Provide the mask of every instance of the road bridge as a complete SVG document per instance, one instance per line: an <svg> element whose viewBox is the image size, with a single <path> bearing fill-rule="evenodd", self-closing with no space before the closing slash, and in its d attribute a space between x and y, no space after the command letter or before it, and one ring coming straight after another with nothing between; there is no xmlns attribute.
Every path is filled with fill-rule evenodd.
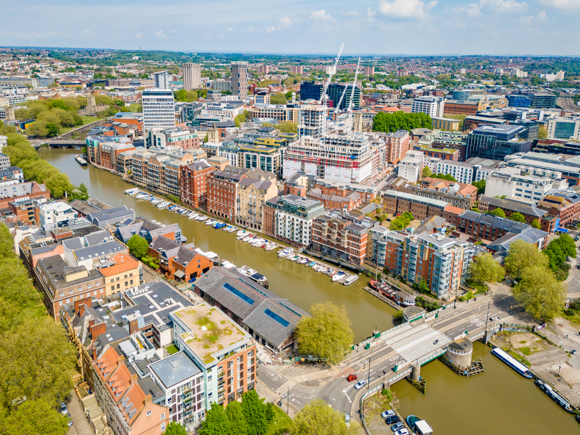
<svg viewBox="0 0 580 435"><path fill-rule="evenodd" d="M52 148L67 148L82 147L86 145L86 142L83 140L67 139L63 139L55 138L54 139L32 140L30 142L33 147L37 149L43 145L47 145Z"/></svg>

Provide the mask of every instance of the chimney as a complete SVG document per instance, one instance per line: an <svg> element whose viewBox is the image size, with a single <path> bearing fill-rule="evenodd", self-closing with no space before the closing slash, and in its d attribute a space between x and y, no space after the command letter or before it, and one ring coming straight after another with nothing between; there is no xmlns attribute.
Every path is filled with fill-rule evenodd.
<svg viewBox="0 0 580 435"><path fill-rule="evenodd" d="M75 313L78 313L80 317L84 314L86 306L90 307L92 306L91 301L91 297L87 297L82 299L81 299L74 302L74 309Z"/></svg>
<svg viewBox="0 0 580 435"><path fill-rule="evenodd" d="M132 385L136 383L137 383L137 381L138 375L135 373L136 374L132 374L130 380L130 385Z"/></svg>
<svg viewBox="0 0 580 435"><path fill-rule="evenodd" d="M134 319L129 321L129 334L131 335L139 331L138 320L139 319Z"/></svg>

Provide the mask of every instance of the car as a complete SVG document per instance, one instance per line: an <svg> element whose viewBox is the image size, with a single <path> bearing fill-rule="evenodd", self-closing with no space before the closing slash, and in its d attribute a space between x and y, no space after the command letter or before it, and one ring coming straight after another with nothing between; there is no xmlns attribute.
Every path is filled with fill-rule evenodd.
<svg viewBox="0 0 580 435"><path fill-rule="evenodd" d="M571 354L574 355L576 354L576 350L574 348L572 351L571 349Z"/></svg>
<svg viewBox="0 0 580 435"><path fill-rule="evenodd" d="M395 432L394 433L393 435L409 435L409 433L407 429L405 428L402 429Z"/></svg>
<svg viewBox="0 0 580 435"><path fill-rule="evenodd" d="M347 426L350 426L351 420L351 418L349 414L345 414L345 422Z"/></svg>
<svg viewBox="0 0 580 435"><path fill-rule="evenodd" d="M395 432L405 428L404 424L400 422L399 422L390 427L393 432Z"/></svg>
<svg viewBox="0 0 580 435"><path fill-rule="evenodd" d="M356 384L355 384L354 388L357 390L359 390L366 384L366 380L361 380Z"/></svg>
<svg viewBox="0 0 580 435"><path fill-rule="evenodd" d="M389 425L392 425L399 422L400 420L398 416L394 415L395 416L390 416L386 418L385 423Z"/></svg>
<svg viewBox="0 0 580 435"><path fill-rule="evenodd" d="M356 374L349 374L347 377L347 381L350 382L358 379Z"/></svg>
<svg viewBox="0 0 580 435"><path fill-rule="evenodd" d="M73 426L73 422L72 417L69 412L68 414L67 412L67 423L68 427L69 427Z"/></svg>
<svg viewBox="0 0 580 435"><path fill-rule="evenodd" d="M69 414L68 413L67 407L65 403L66 402L61 402L60 408L60 412L65 415Z"/></svg>
<svg viewBox="0 0 580 435"><path fill-rule="evenodd" d="M394 416L396 415L394 411L392 410L386 410L382 412L381 415L382 418L386 418L389 417Z"/></svg>

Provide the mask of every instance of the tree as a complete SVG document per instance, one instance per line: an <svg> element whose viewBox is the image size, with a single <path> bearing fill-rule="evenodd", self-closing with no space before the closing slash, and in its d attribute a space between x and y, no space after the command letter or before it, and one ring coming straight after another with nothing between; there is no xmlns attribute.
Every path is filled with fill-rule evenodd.
<svg viewBox="0 0 580 435"><path fill-rule="evenodd" d="M36 434L51 435L62 435L67 433L68 429L66 416L62 414L47 400L28 400L28 399L16 408L13 412L8 415L0 409L0 432L4 435Z"/></svg>
<svg viewBox="0 0 580 435"><path fill-rule="evenodd" d="M512 220L522 223L525 223L525 218L522 214L518 212L515 212L511 214L509 218Z"/></svg>
<svg viewBox="0 0 580 435"><path fill-rule="evenodd" d="M138 258L141 258L147 255L148 251L148 244L146 239L142 237L137 234L134 234L127 243L128 248L129 247L131 254Z"/></svg>
<svg viewBox="0 0 580 435"><path fill-rule="evenodd" d="M310 402L295 415L293 427L291 431L291 435L345 435L349 432L344 419L344 414L334 409L321 399L317 399Z"/></svg>
<svg viewBox="0 0 580 435"><path fill-rule="evenodd" d="M505 276L505 271L496 260L495 261L490 253L483 254L480 254L475 257L473 262L469 266L469 275L471 279L480 283L501 282Z"/></svg>
<svg viewBox="0 0 580 435"><path fill-rule="evenodd" d="M443 179L444 180L450 181L457 182L456 178L454 177L450 174L444 174L438 173L440 174L435 174L431 175L431 178Z"/></svg>
<svg viewBox="0 0 580 435"><path fill-rule="evenodd" d="M538 139L547 139L548 137L548 132L546 127L542 125L540 125L538 131Z"/></svg>
<svg viewBox="0 0 580 435"><path fill-rule="evenodd" d="M532 221L531 226L536 229L541 229L541 225L538 219L536 219Z"/></svg>
<svg viewBox="0 0 580 435"><path fill-rule="evenodd" d="M425 279L421 279L417 287L418 290L423 293L430 293L430 289L428 284Z"/></svg>
<svg viewBox="0 0 580 435"><path fill-rule="evenodd" d="M557 281L555 275L544 267L540 266L532 266L526 268L522 274L520 282L514 287L513 294L514 298L524 306L526 312L530 313L533 317L546 321L552 320L563 308L566 295L564 284Z"/></svg>
<svg viewBox="0 0 580 435"><path fill-rule="evenodd" d="M231 435L233 432L229 421L225 413L223 406L217 402L213 402L209 411L207 411L205 419L199 431L199 435Z"/></svg>
<svg viewBox="0 0 580 435"><path fill-rule="evenodd" d="M89 196L87 188L85 184L81 183L79 187L72 190L70 195L69 198L71 201L76 199L85 200L89 199Z"/></svg>
<svg viewBox="0 0 580 435"><path fill-rule="evenodd" d="M510 246L508 255L504 262L504 266L508 274L515 279L520 279L525 269L534 266L542 267L546 269L549 262L547 257L539 251L535 245L521 240L517 240L510 245Z"/></svg>
<svg viewBox="0 0 580 435"><path fill-rule="evenodd" d="M501 208L497 208L495 209L488 214L491 214L500 217L505 218L506 216L505 212Z"/></svg>
<svg viewBox="0 0 580 435"><path fill-rule="evenodd" d="M270 103L272 104L276 104L283 105L287 104L287 100L285 94L279 93L280 94L275 94L270 96Z"/></svg>
<svg viewBox="0 0 580 435"><path fill-rule="evenodd" d="M263 435L267 432L268 426L268 419L266 406L255 391L251 390L243 394L241 407L242 407L246 423L247 433L249 435Z"/></svg>
<svg viewBox="0 0 580 435"><path fill-rule="evenodd" d="M421 172L422 178L427 178L431 176L432 174L432 172L428 166L425 166L422 170L422 174Z"/></svg>
<svg viewBox="0 0 580 435"><path fill-rule="evenodd" d="M310 311L313 317L303 317L298 324L296 328L296 334L301 354L314 355L321 358L325 358L330 364L336 363L343 359L350 345L352 344L354 336L351 327L351 323L345 307L339 307L329 301L313 305Z"/></svg>
<svg viewBox="0 0 580 435"><path fill-rule="evenodd" d="M241 402L233 401L229 402L226 408L226 415L229 421L231 428L234 428L237 435L247 435L248 431L243 408Z"/></svg>
<svg viewBox="0 0 580 435"><path fill-rule="evenodd" d="M187 431L186 431L185 427L178 423L171 421L165 430L164 435L187 435Z"/></svg>

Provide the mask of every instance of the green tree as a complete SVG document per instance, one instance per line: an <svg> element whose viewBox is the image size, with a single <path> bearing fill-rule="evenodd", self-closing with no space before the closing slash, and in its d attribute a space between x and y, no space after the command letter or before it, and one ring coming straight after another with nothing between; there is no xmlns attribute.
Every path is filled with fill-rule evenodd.
<svg viewBox="0 0 580 435"><path fill-rule="evenodd" d="M457 182L457 180L450 174L434 174L430 177L432 178L436 178L445 180L450 181Z"/></svg>
<svg viewBox="0 0 580 435"><path fill-rule="evenodd" d="M506 216L505 212L501 208L497 208L492 211L488 213L499 217L505 218Z"/></svg>
<svg viewBox="0 0 580 435"><path fill-rule="evenodd" d="M295 415L293 427L291 431L291 435L345 435L349 433L348 429L345 422L344 414L334 409L321 399L317 399L310 402Z"/></svg>
<svg viewBox="0 0 580 435"><path fill-rule="evenodd" d="M270 103L272 104L276 104L283 105L287 104L287 100L285 94L279 93L280 94L275 94L270 96Z"/></svg>
<svg viewBox="0 0 580 435"><path fill-rule="evenodd" d="M248 431L246 422L244 414L244 410L241 403L236 401L233 401L228 403L225 411L231 427L236 429L235 430L236 435L247 435Z"/></svg>
<svg viewBox="0 0 580 435"><path fill-rule="evenodd" d="M521 279L514 288L513 295L516 300L523 305L526 311L536 318L545 321L551 321L563 308L566 295L564 284L557 281L555 275L544 267L535 265L525 269L522 274Z"/></svg>
<svg viewBox="0 0 580 435"><path fill-rule="evenodd" d="M522 223L525 223L525 218L522 214L518 212L515 212L511 214L509 218L512 220Z"/></svg>
<svg viewBox="0 0 580 435"><path fill-rule="evenodd" d="M216 402L213 402L210 409L206 414L205 421L203 422L199 432L200 435L231 435L233 434L231 426L224 409L222 405Z"/></svg>
<svg viewBox="0 0 580 435"><path fill-rule="evenodd" d="M521 240L517 240L510 245L510 246L508 255L504 261L504 266L508 274L513 278L518 280L521 279L524 270L530 267L535 266L541 267L547 269L549 261L547 257L533 244Z"/></svg>
<svg viewBox="0 0 580 435"><path fill-rule="evenodd" d="M421 172L422 178L426 178L431 177L432 173L432 172L428 166L425 166L422 170L422 174Z"/></svg>
<svg viewBox="0 0 580 435"><path fill-rule="evenodd" d="M476 187L477 187L478 191L477 194L480 195L484 193L485 191L486 184L486 180L482 179L483 180L476 181L471 184Z"/></svg>
<svg viewBox="0 0 580 435"><path fill-rule="evenodd" d="M430 293L430 289L428 284L425 279L421 279L417 287L418 290L423 293Z"/></svg>
<svg viewBox="0 0 580 435"><path fill-rule="evenodd" d="M187 431L186 431L185 427L178 423L171 421L164 432L164 435L187 435Z"/></svg>
<svg viewBox="0 0 580 435"><path fill-rule="evenodd" d="M9 414L0 408L0 432L4 435L38 434L49 435L63 435L68 432L67 417L55 409L55 406L46 400L27 400L16 408Z"/></svg>
<svg viewBox="0 0 580 435"><path fill-rule="evenodd" d="M266 406L255 391L251 390L243 394L241 408L242 406L244 417L246 422L247 434L250 435L263 435L267 432L268 426L267 411Z"/></svg>
<svg viewBox="0 0 580 435"><path fill-rule="evenodd" d="M354 336L351 327L351 323L344 306L339 307L329 301L313 305L310 310L312 317L303 317L298 324L296 328L296 335L301 354L314 355L321 358L325 358L329 363L333 364L342 360L353 341Z"/></svg>
<svg viewBox="0 0 580 435"><path fill-rule="evenodd" d="M132 255L138 258L141 258L147 255L148 251L148 243L146 239L142 237L137 234L135 234L128 240L127 245Z"/></svg>
<svg viewBox="0 0 580 435"><path fill-rule="evenodd" d="M542 125L540 125L538 131L538 139L547 139L548 137L548 132L546 127Z"/></svg>
<svg viewBox="0 0 580 435"><path fill-rule="evenodd" d="M490 253L483 254L479 254L475 257L473 262L469 266L469 277L475 281L481 283L502 282L505 276L505 271L496 260L495 261Z"/></svg>
<svg viewBox="0 0 580 435"><path fill-rule="evenodd" d="M85 200L89 199L89 196L87 188L85 184L81 183L79 187L72 190L70 195L69 198L71 201L75 199Z"/></svg>
<svg viewBox="0 0 580 435"><path fill-rule="evenodd" d="M536 219L532 221L531 226L536 229L541 229L541 225L538 219Z"/></svg>

